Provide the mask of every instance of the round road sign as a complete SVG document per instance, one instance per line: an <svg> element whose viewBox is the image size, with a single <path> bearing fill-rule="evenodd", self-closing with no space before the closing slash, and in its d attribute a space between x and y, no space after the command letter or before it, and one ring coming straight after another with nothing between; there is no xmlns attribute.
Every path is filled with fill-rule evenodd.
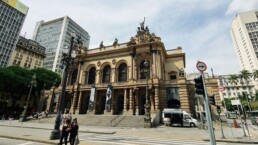
<svg viewBox="0 0 258 145"><path fill-rule="evenodd" d="M196 65L197 69L202 72L206 70L207 68L206 64L204 62L198 61Z"/></svg>
<svg viewBox="0 0 258 145"><path fill-rule="evenodd" d="M219 86L218 89L218 90L222 92L222 90L223 92L225 88L223 86Z"/></svg>

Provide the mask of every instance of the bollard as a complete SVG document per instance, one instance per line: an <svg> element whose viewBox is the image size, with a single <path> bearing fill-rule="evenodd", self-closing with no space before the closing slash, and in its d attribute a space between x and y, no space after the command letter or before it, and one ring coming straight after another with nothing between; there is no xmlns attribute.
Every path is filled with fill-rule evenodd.
<svg viewBox="0 0 258 145"><path fill-rule="evenodd" d="M234 128L238 128L238 124L235 118L233 121Z"/></svg>

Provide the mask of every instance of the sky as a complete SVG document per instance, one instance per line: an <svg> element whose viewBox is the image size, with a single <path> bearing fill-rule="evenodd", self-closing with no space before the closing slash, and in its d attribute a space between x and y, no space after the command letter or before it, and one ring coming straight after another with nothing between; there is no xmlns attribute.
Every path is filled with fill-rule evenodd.
<svg viewBox="0 0 258 145"><path fill-rule="evenodd" d="M240 70L240 64L230 36L230 29L232 21L236 14L243 12L250 11L258 9L258 0L140 0L52 0L19 0L30 8L21 32L21 35L31 39L37 21L43 20L47 21L62 17L67 15L88 32L90 36L90 44L89 49L98 47L101 41L106 45L111 45L116 37L119 43L128 42L132 36L136 36L136 31L145 16L145 23L149 28L151 33L154 33L159 36L164 44L166 49L174 49L181 46L186 56L186 73L190 73L199 72L196 68L196 64L198 60L205 62L208 67L206 71L211 75L211 67L215 75L238 74Z"/></svg>

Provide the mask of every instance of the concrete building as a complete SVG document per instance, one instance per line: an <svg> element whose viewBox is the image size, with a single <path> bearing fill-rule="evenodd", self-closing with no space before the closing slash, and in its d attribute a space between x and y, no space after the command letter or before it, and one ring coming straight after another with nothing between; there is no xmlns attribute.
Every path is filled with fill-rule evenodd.
<svg viewBox="0 0 258 145"><path fill-rule="evenodd" d="M43 67L43 63L45 56L46 58L45 51L45 47L44 47L38 44L40 43L34 41L20 36L18 42L10 60L10 64L8 65L13 65L23 67L27 69L32 69L40 67Z"/></svg>
<svg viewBox="0 0 258 145"><path fill-rule="evenodd" d="M51 70L58 73L62 73L62 71L60 67L62 55L62 49L67 46L70 46L70 40L69 42L70 35L73 31L81 37L84 47L88 48L89 44L90 37L88 33L80 26L67 16L56 19L47 22L41 21L37 22L33 35L32 39L38 42L38 43L46 48L46 58L44 62L44 68Z"/></svg>
<svg viewBox="0 0 258 145"><path fill-rule="evenodd" d="M251 72L255 71L253 70L258 70L258 19L258 9L254 11L246 12L238 14L233 20L230 32L235 49L240 62L240 66L241 70L248 70ZM256 80L255 85L256 83L256 89L258 89L258 83Z"/></svg>
<svg viewBox="0 0 258 145"><path fill-rule="evenodd" d="M255 86L251 80L247 83L243 81L243 82L238 81L235 85L235 83L231 83L228 78L230 78L230 75L222 75L218 77L218 85L224 87L224 91L220 92L219 92L221 100L223 100L225 98L236 98L243 93L252 94L254 95L256 91L255 90ZM235 74L233 75L238 75L239 74ZM232 75L234 74L230 74Z"/></svg>
<svg viewBox="0 0 258 145"><path fill-rule="evenodd" d="M180 108L190 113L190 105L187 90L186 78L184 70L185 68L185 52L184 54L181 47L174 49L167 50L162 42L160 37L157 37L154 33L150 33L148 27L144 27L144 23L140 26L136 35L127 42L119 44L117 38L112 45L104 45L102 42L98 48L90 49L76 58L83 63L77 63L73 67L68 79L65 98L65 107L70 110L70 112L78 114L98 114L111 115L134 116L144 116L145 110L146 99L148 99L150 103L151 109L150 109L152 121L157 120L159 121L161 111L165 108ZM61 88L60 86L59 88L47 91L45 96L48 96L48 109L51 111L56 111L58 106L58 97L60 96ZM149 100L146 96L146 84L148 84L148 88ZM144 65L145 60L149 62L150 66L146 68Z"/></svg>
<svg viewBox="0 0 258 145"><path fill-rule="evenodd" d="M22 27L29 8L28 7L17 0L7 1L9 0L1 0L0 3L0 67L6 67L9 63L10 58L16 45L17 41L19 37L20 33Z"/></svg>

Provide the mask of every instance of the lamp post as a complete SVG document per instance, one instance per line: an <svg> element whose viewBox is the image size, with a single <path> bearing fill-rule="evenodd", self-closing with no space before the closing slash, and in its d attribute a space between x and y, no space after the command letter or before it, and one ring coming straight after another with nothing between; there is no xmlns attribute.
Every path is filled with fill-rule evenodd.
<svg viewBox="0 0 258 145"><path fill-rule="evenodd" d="M82 43L79 36L78 35L76 39L76 34L74 33L71 34L70 43L70 47L68 50L67 48L63 49L62 62L61 69L65 65L63 76L62 85L62 90L60 98L59 103L57 114L55 122L54 130L52 131L50 136L50 140L59 139L60 137L60 131L59 129L61 121L61 117L63 110L64 106L64 102L66 86L68 74L69 69L73 62L75 57L76 57L76 53L75 50L73 50L75 46L81 45Z"/></svg>
<svg viewBox="0 0 258 145"><path fill-rule="evenodd" d="M149 70L149 66L150 66L148 61L146 58L144 64L145 68L144 71L146 75L146 104L144 105L145 109L145 112L144 125L145 128L151 128L151 123L150 108L149 98L148 91L148 82Z"/></svg>
<svg viewBox="0 0 258 145"><path fill-rule="evenodd" d="M23 111L21 116L20 117L19 121L22 122L24 122L26 119L26 115L29 103L32 89L33 85L35 87L37 82L36 81L36 75L35 73L32 77L32 79L29 85L30 87L30 89L27 100L26 99L26 104L24 108L24 111Z"/></svg>

